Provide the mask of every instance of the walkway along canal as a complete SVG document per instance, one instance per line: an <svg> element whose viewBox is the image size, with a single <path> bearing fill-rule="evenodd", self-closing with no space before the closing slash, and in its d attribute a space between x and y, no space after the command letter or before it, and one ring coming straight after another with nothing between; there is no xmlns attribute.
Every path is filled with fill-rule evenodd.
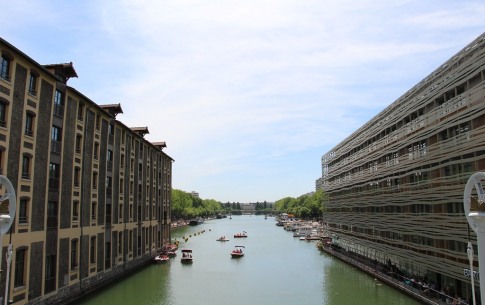
<svg viewBox="0 0 485 305"><path fill-rule="evenodd" d="M418 301L390 287L329 254L319 251L316 246L316 241L306 241L294 238L292 232L286 231L277 226L273 217L243 215L230 218L209 220L198 226L187 226L173 230L172 240L179 240L179 249L176 256L165 263L150 265L136 273L76 303L78 305L124 304L151 305L185 305L189 304L204 305L245 305L249 304L286 305L302 304L309 305L345 305L349 304L370 305L419 305ZM181 249L192 249L193 264L181 264ZM245 256L232 259L230 254L235 246L244 246ZM244 232L248 233L246 238L233 238L234 234ZM215 240L224 235L229 240L224 242Z"/></svg>

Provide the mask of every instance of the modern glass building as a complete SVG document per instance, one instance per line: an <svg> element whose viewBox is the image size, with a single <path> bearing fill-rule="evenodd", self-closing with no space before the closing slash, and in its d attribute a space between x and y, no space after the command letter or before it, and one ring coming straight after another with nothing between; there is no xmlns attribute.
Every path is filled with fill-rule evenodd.
<svg viewBox="0 0 485 305"><path fill-rule="evenodd" d="M395 266L402 274L432 282L438 290L442 287L449 287L452 293L468 299L471 293L467 244L471 239L477 254L476 235L468 226L463 207L463 195L466 182L473 173L485 170L485 33L463 49L331 150L322 156L322 177L317 180L316 187L325 191L328 199L323 217L329 232L345 250L357 255ZM475 256L475 270L478 270L478 260Z"/></svg>

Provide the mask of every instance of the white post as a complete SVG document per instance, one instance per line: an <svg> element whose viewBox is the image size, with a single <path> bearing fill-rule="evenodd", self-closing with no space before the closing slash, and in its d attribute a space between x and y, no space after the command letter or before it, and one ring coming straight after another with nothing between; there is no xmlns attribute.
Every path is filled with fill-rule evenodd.
<svg viewBox="0 0 485 305"><path fill-rule="evenodd" d="M464 205L465 215L470 226L477 236L479 269L480 289L480 294L481 304L485 304L485 193L481 181L485 179L485 172L477 172L470 177L465 187L464 196ZM476 194L472 194L474 189ZM473 274L470 275L473 279ZM473 199L473 205L472 202L472 197Z"/></svg>
<svg viewBox="0 0 485 305"><path fill-rule="evenodd" d="M480 288L480 292L481 304L485 304L485 245L485 212L470 212L469 217L473 218L477 225L477 232L478 254L479 266Z"/></svg>
<svg viewBox="0 0 485 305"><path fill-rule="evenodd" d="M12 258L12 244L9 244L8 249L6 254L7 254L6 260L7 262L6 279L5 292L4 305L7 305L9 300L8 299L9 286L10 274L10 269Z"/></svg>
<svg viewBox="0 0 485 305"><path fill-rule="evenodd" d="M16 206L16 199L15 190L12 184L8 178L0 174L0 189L3 185L5 188L5 194L2 196L0 196L0 204L4 203L4 202L8 204L8 214L1 214L0 217L0 268L2 263L3 241L3 237L9 230L15 218ZM4 298L6 305L8 300L9 279L10 265L8 261L7 262L7 279L5 284L6 290ZM10 244L8 248L9 250L7 260L11 261L12 244Z"/></svg>
<svg viewBox="0 0 485 305"><path fill-rule="evenodd" d="M470 241L468 243L467 253L469 261L470 267L471 286L472 290L472 295L473 305L476 305L475 293L473 269L474 253L472 245Z"/></svg>

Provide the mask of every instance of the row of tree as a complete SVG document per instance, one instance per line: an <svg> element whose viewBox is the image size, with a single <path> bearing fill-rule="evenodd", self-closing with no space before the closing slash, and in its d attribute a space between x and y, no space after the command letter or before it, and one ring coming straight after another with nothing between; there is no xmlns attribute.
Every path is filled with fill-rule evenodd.
<svg viewBox="0 0 485 305"><path fill-rule="evenodd" d="M296 217L308 219L311 218L321 218L323 214L324 208L325 199L325 195L323 191L319 189L319 191L308 194L303 195L297 198L289 197L284 198L276 201L274 205L275 210L282 213L286 213L295 215Z"/></svg>
<svg viewBox="0 0 485 305"><path fill-rule="evenodd" d="M175 189L172 192L172 219L189 219L197 217L205 217L214 216L218 214L241 214L241 205L239 202L235 203L222 203L213 199L203 199L193 196L189 193ZM318 191L313 193L303 195L297 198L289 197L284 198L277 201L272 205L268 204L265 200L263 203L256 202L255 207L257 213L262 211L267 212L276 211L276 212L292 214L300 218L318 218L322 217L325 197L323 191Z"/></svg>
<svg viewBox="0 0 485 305"><path fill-rule="evenodd" d="M172 219L189 219L197 217L204 217L213 216L223 211L222 204L214 199L201 199L201 198L192 196L191 194L177 189L172 189Z"/></svg>

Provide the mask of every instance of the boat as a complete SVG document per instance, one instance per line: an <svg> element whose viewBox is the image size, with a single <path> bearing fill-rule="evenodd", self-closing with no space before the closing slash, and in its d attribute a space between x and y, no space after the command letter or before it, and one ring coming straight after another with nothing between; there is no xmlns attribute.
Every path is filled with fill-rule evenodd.
<svg viewBox="0 0 485 305"><path fill-rule="evenodd" d="M224 236L222 236L215 241L217 241L226 242L224 241L229 241L229 239L228 239Z"/></svg>
<svg viewBox="0 0 485 305"><path fill-rule="evenodd" d="M193 226L201 224L205 221L204 220L202 217L198 217L198 218L193 219L189 221L189 225Z"/></svg>
<svg viewBox="0 0 485 305"><path fill-rule="evenodd" d="M242 233L238 233L234 234L234 238L246 238L247 236L247 234L244 230Z"/></svg>
<svg viewBox="0 0 485 305"><path fill-rule="evenodd" d="M168 261L170 259L168 255L161 253L155 257L154 260L155 263L164 263Z"/></svg>
<svg viewBox="0 0 485 305"><path fill-rule="evenodd" d="M193 250L187 249L183 249L182 251L182 255L181 262L184 263L191 263L193 262L192 251Z"/></svg>
<svg viewBox="0 0 485 305"><path fill-rule="evenodd" d="M321 239L320 234L319 234L317 229L313 229L311 233L309 233L311 234L307 236L306 235L305 240L309 241L314 240L319 240Z"/></svg>
<svg viewBox="0 0 485 305"><path fill-rule="evenodd" d="M231 257L234 258L238 258L244 256L244 253L243 248L246 248L243 246L235 246L235 247L231 252Z"/></svg>
<svg viewBox="0 0 485 305"><path fill-rule="evenodd" d="M294 230L293 237L305 237L309 236L312 232L313 228L310 226L300 226L295 232Z"/></svg>

